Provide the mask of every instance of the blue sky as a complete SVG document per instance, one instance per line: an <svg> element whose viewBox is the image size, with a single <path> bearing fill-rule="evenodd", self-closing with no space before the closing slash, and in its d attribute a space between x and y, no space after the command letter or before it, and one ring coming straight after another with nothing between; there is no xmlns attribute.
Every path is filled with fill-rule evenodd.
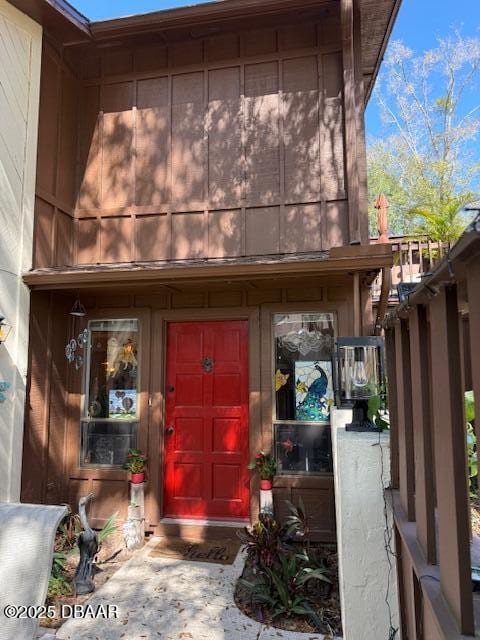
<svg viewBox="0 0 480 640"><path fill-rule="evenodd" d="M451 26L459 27L465 35L480 35L480 0L403 0L392 36L393 39L400 39L409 47L419 53L435 46L437 36L446 35ZM200 4L202 1L188 0L117 0L113 1L85 0L70 0L77 9L92 20L98 20L193 4ZM374 98L372 98L368 107L366 116L367 136L377 136L382 133L382 125Z"/></svg>
<svg viewBox="0 0 480 640"><path fill-rule="evenodd" d="M480 0L403 0L390 41L398 39L402 40L404 44L418 53L428 50L436 46L436 37L447 35L451 27L459 28L464 35L475 35L480 36ZM382 126L377 105L373 96L368 106L366 116L366 122L367 136L379 136L382 131Z"/></svg>

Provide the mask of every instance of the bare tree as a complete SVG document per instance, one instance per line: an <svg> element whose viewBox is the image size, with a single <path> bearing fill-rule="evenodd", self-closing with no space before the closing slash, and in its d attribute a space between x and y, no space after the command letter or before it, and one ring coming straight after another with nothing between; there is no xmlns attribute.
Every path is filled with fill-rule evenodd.
<svg viewBox="0 0 480 640"><path fill-rule="evenodd" d="M478 197L480 163L475 141L480 130L480 94L477 89L480 78L480 38L463 36L459 31L453 31L449 37L439 39L435 48L417 56L400 41L393 42L388 51L375 93L388 134L386 138L374 141L369 147L369 186L372 197L379 190L391 190L388 195L394 215L394 222L402 231L424 233L438 240L454 240L461 232L465 224L465 217L459 210L470 201Z"/></svg>

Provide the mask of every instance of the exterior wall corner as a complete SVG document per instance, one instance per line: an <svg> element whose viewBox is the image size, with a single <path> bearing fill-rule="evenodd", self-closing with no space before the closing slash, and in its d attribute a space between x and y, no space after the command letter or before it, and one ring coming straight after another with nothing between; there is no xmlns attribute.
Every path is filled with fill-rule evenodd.
<svg viewBox="0 0 480 640"><path fill-rule="evenodd" d="M23 272L31 268L32 260L36 164L42 36L42 27L4 0L0 0L0 38L7 61L0 68L0 78L3 92L2 115L0 122L0 259L0 312L12 327L8 340L0 346L0 380L9 385L4 402L0 406L0 500L19 501L25 400L27 374L30 294L21 277Z"/></svg>
<svg viewBox="0 0 480 640"><path fill-rule="evenodd" d="M334 467L340 595L342 612L343 638L347 640L369 640L373 638L389 637L390 626L399 629L396 569L396 562L391 551L387 551L387 536L393 536L393 520L391 511L388 507L388 523L385 522L384 507L384 489L390 485L390 447L388 434L347 432L344 426L351 421L351 410L333 410L331 420ZM394 553L395 542L393 538L388 543Z"/></svg>

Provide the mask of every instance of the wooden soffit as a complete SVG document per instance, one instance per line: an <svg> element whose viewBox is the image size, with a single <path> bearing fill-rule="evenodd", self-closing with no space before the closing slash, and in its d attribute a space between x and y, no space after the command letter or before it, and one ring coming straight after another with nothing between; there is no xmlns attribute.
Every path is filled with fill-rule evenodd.
<svg viewBox="0 0 480 640"><path fill-rule="evenodd" d="M111 287L122 284L135 285L156 284L178 282L196 282L200 283L269 278L277 278L349 274L357 272L371 273L392 265L392 253L390 245L373 245L369 246L341 247L322 253L286 256L269 256L242 258L231 260L221 260L217 259L189 261L90 265L66 268L51 268L37 269L23 274L23 280L32 289L41 290L71 288Z"/></svg>
<svg viewBox="0 0 480 640"><path fill-rule="evenodd" d="M257 28L259 20L276 19L282 15L292 14L294 21L306 20L330 6L338 6L341 0L220 0L193 5L101 21L90 21L65 0L8 0L12 4L42 25L46 31L62 45L72 45L86 43L102 46L127 44L126 40L154 34L165 40L179 38L186 40L201 37L206 37L235 23L244 22L250 30ZM358 0L361 20L362 48L362 70L365 82L366 100L370 96L400 4L402 0Z"/></svg>

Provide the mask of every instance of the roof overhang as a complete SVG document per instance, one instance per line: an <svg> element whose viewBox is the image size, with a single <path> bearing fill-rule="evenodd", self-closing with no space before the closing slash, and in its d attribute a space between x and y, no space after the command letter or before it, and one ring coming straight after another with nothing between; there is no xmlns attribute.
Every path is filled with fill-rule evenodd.
<svg viewBox="0 0 480 640"><path fill-rule="evenodd" d="M90 21L65 0L9 0L12 4L44 26L45 30L65 45L71 45L89 42L103 44L120 39L156 32L172 32L176 29L207 27L211 30L215 25L243 19L251 19L251 27L255 26L254 17L271 16L293 11L299 20L303 15L306 19L311 11L318 11L328 5L338 5L340 0L219 0L193 5L101 21ZM362 72L365 80L366 100L370 96L400 4L402 0L358 0L362 25Z"/></svg>
<svg viewBox="0 0 480 640"><path fill-rule="evenodd" d="M357 273L368 273L373 277L379 269L392 266L392 250L390 245L334 247L328 252L309 254L302 256L268 256L230 259L188 260L173 262L153 262L149 263L86 265L81 267L36 269L23 275L24 282L33 290L48 290L78 288L105 288L123 285L137 285L162 284L186 282L210 283L275 278L330 275L341 275Z"/></svg>

